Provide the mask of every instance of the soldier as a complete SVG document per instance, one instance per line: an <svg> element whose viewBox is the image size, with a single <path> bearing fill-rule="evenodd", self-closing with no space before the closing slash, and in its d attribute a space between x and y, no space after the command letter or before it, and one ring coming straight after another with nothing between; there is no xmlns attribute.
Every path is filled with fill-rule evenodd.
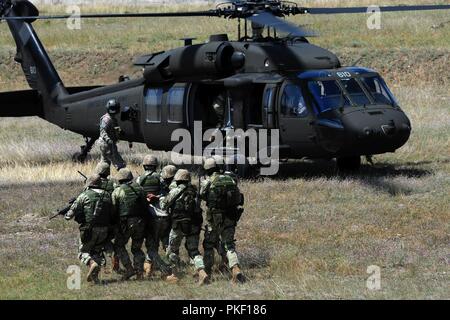
<svg viewBox="0 0 450 320"><path fill-rule="evenodd" d="M85 191L81 193L65 216L66 221L74 218L79 223L80 237L79 259L90 268L86 277L88 282L100 283L98 277L100 271L100 267L106 264L103 252L108 240L108 232L113 219L112 210L112 202L110 194L106 191L102 189L102 182L100 176L94 175L87 180Z"/></svg>
<svg viewBox="0 0 450 320"><path fill-rule="evenodd" d="M99 175L102 181L103 189L107 191L108 191L111 195L114 190L115 186L114 180L110 178L111 173L110 169L110 165L106 162L99 162L95 169L95 174Z"/></svg>
<svg viewBox="0 0 450 320"><path fill-rule="evenodd" d="M106 191L111 195L114 190L115 186L114 180L110 178L110 165L105 162L100 162L95 169L95 174L100 175L102 185L102 189ZM106 256L111 259L112 270L119 273L120 266L118 257L114 253L114 247L113 243L116 231L116 225L111 225L110 227L108 240L105 249ZM110 270L105 270L105 273L110 273Z"/></svg>
<svg viewBox="0 0 450 320"><path fill-rule="evenodd" d="M220 252L221 246L225 251L229 269L231 270L233 283L244 282L245 279L240 269L238 257L235 248L235 228L243 212L242 208L239 207L243 205L243 196L240 192L236 181L231 176L220 173L215 160L211 158L205 161L204 168L208 177L202 182L200 193L202 199L206 201L207 211L206 217L207 221L205 237L203 244L204 250L204 259L207 273L210 273L214 264L214 249L217 248Z"/></svg>
<svg viewBox="0 0 450 320"><path fill-rule="evenodd" d="M169 243L169 236L171 228L171 222L170 217L167 211L163 211L166 214L158 216L158 231L156 237L161 243L164 251L166 251ZM171 188L176 187L176 183L173 181L176 173L178 169L173 165L168 165L163 168L161 174L161 196L166 196L170 192Z"/></svg>
<svg viewBox="0 0 450 320"><path fill-rule="evenodd" d="M186 238L185 246L198 274L199 280L199 285L207 284L209 278L205 271L203 259L199 251L199 239L203 217L196 215L196 189L191 183L191 174L186 170L182 169L177 171L174 179L177 185L169 193L166 197L162 197L160 201L161 209L169 211L172 221L172 228L169 237L169 245L166 252L166 256L175 266L179 265L179 251L182 240ZM178 279L174 273L168 278Z"/></svg>
<svg viewBox="0 0 450 320"><path fill-rule="evenodd" d="M112 195L112 201L115 213L119 222L115 239L114 249L122 265L126 268L124 279L127 280L136 273L138 279L143 279L143 267L145 256L142 250L142 245L144 241L145 233L145 219L148 214L148 208L146 198L142 187L133 182L133 176L129 169L123 168L118 172L118 179L119 185L114 191ZM133 265L126 249L126 245L131 237L131 251L133 255Z"/></svg>
<svg viewBox="0 0 450 320"><path fill-rule="evenodd" d="M107 113L101 117L100 122L100 134L99 143L102 156L100 161L110 164L112 163L119 171L122 168L126 167L126 164L121 156L118 151L117 146L117 142L119 139L120 132L120 128L117 121L116 116L120 111L120 105L117 100L112 99L107 102L106 109L107 107Z"/></svg>
<svg viewBox="0 0 450 320"><path fill-rule="evenodd" d="M145 245L147 252L144 264L144 273L145 277L149 278L153 271L155 263L165 274L167 267L158 254L158 242L160 241L155 238L156 223L155 210L152 206L149 211L154 215L149 215L146 220L145 241ZM156 171L159 164L157 158L152 155L147 155L144 159L142 164L145 170L144 174L138 177L136 181L143 189L146 196L151 195L159 195L161 191L161 179L160 174Z"/></svg>
<svg viewBox="0 0 450 320"><path fill-rule="evenodd" d="M212 105L214 111L216 116L217 121L216 122L216 128L222 128L224 124L225 113L226 103L226 97L225 92L220 92L214 99Z"/></svg>

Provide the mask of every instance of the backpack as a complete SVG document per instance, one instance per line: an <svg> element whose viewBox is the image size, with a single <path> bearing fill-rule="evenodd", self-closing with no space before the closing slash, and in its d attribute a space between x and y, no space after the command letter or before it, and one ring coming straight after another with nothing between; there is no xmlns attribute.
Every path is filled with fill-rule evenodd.
<svg viewBox="0 0 450 320"><path fill-rule="evenodd" d="M152 173L147 173L140 177L139 181L139 185L143 188L146 194L152 193L156 195L160 193L161 189L161 183L159 175L155 172L150 172Z"/></svg>
<svg viewBox="0 0 450 320"><path fill-rule="evenodd" d="M231 176L227 175L219 174L220 175L213 176L209 187L209 191L207 199L208 206L212 208L225 210L236 207L242 204L242 195L239 189L235 180Z"/></svg>
<svg viewBox="0 0 450 320"><path fill-rule="evenodd" d="M98 195L99 198L96 203L94 208L93 215L93 219L91 222L92 226L107 226L111 223L112 209L112 201L111 196L108 191L104 190L101 195Z"/></svg>
<svg viewBox="0 0 450 320"><path fill-rule="evenodd" d="M102 190L102 192L98 193L90 189L84 192L92 205L88 208L85 208L85 214L81 217L75 217L75 221L81 224L88 223L90 227L99 226L107 226L111 223L112 204L111 195L107 192Z"/></svg>
<svg viewBox="0 0 450 320"><path fill-rule="evenodd" d="M175 201L172 207L174 211L182 211L190 213L194 213L196 206L196 193L193 187L191 186L187 186L185 190L183 190L181 196L178 197Z"/></svg>
<svg viewBox="0 0 450 320"><path fill-rule="evenodd" d="M147 211L148 208L145 204L145 200L143 197L142 190L140 186L136 184L132 183L128 183L126 184L122 184L119 188L124 192L124 196L123 201L120 207L120 217L143 217Z"/></svg>

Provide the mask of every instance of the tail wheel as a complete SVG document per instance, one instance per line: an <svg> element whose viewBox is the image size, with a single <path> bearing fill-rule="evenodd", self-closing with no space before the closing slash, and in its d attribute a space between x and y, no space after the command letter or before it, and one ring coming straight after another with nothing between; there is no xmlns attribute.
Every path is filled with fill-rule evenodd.
<svg viewBox="0 0 450 320"><path fill-rule="evenodd" d="M72 159L73 162L83 163L86 162L88 155L81 152L77 152L73 154Z"/></svg>
<svg viewBox="0 0 450 320"><path fill-rule="evenodd" d="M361 157L359 156L354 156L352 157L345 157L337 158L337 166L339 170L346 171L356 171L360 169L361 163Z"/></svg>

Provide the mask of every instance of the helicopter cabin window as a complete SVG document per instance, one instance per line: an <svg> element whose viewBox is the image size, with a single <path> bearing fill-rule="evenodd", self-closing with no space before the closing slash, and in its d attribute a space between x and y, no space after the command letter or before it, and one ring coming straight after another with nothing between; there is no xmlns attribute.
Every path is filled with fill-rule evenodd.
<svg viewBox="0 0 450 320"><path fill-rule="evenodd" d="M363 105L367 105L371 103L367 96L357 81L353 78L350 78L346 79L340 79L341 82L346 90L350 96L351 100L356 104L361 106Z"/></svg>
<svg viewBox="0 0 450 320"><path fill-rule="evenodd" d="M308 110L306 106L305 101L302 94L301 88L297 85L289 84L285 86L281 99L281 112L284 116L291 117L306 117L308 114Z"/></svg>
<svg viewBox="0 0 450 320"><path fill-rule="evenodd" d="M183 123L183 113L184 99L185 89L182 87L177 87L170 89L168 93L168 102L167 102L169 113L168 118L168 122L173 123Z"/></svg>
<svg viewBox="0 0 450 320"><path fill-rule="evenodd" d="M161 109L162 103L163 89L159 88L155 89L148 89L145 96L146 114L146 121L150 123L160 123L161 121Z"/></svg>
<svg viewBox="0 0 450 320"><path fill-rule="evenodd" d="M346 107L351 105L348 99L340 88L337 84L335 80L327 80L321 81L316 80L308 82L308 89L312 94L314 98L316 107L317 108L316 112L320 113L324 112L341 107Z"/></svg>
<svg viewBox="0 0 450 320"><path fill-rule="evenodd" d="M378 77L364 77L360 79L362 83L370 93L374 100L376 104L384 104L393 105L394 101L392 100L387 88L387 87L382 79Z"/></svg>

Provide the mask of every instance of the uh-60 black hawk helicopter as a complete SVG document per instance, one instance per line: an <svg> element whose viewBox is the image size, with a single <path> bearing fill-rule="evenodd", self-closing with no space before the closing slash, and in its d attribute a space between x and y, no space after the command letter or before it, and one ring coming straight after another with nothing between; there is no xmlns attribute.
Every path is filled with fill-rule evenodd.
<svg viewBox="0 0 450 320"><path fill-rule="evenodd" d="M280 142L278 146L281 158L336 158L340 168L359 168L361 157L395 151L407 142L411 131L411 124L381 76L373 70L357 67L342 67L336 54L312 44L306 39L314 33L279 18L300 14L365 13L367 7L303 9L293 2L263 0L226 2L209 11L158 13L95 14L80 15L80 18L159 17L221 17L238 20L238 40L231 42L226 34L212 35L207 43L193 44L191 39L186 39L184 47L139 57L135 64L144 68L142 77L131 80L123 77L119 83L107 86L65 87L31 24L37 19L69 19L70 15L50 16L39 16L39 12L33 4L24 0L0 0L0 19L6 21L17 45L16 61L21 64L31 90L0 93L0 117L38 116L62 128L85 136L86 143L78 157L83 160L92 147L99 134L99 119L105 112L107 100L117 99L123 108L119 122L122 133L121 140L146 143L150 149L170 151L177 142L171 141L171 133L178 128L193 130L194 121L201 121L204 130L216 127L217 121L212 105L214 97L224 91L226 99L225 108L228 116L221 129L232 128L280 129ZM450 9L450 5L434 6L405 6L381 7L381 11L397 11Z"/></svg>

